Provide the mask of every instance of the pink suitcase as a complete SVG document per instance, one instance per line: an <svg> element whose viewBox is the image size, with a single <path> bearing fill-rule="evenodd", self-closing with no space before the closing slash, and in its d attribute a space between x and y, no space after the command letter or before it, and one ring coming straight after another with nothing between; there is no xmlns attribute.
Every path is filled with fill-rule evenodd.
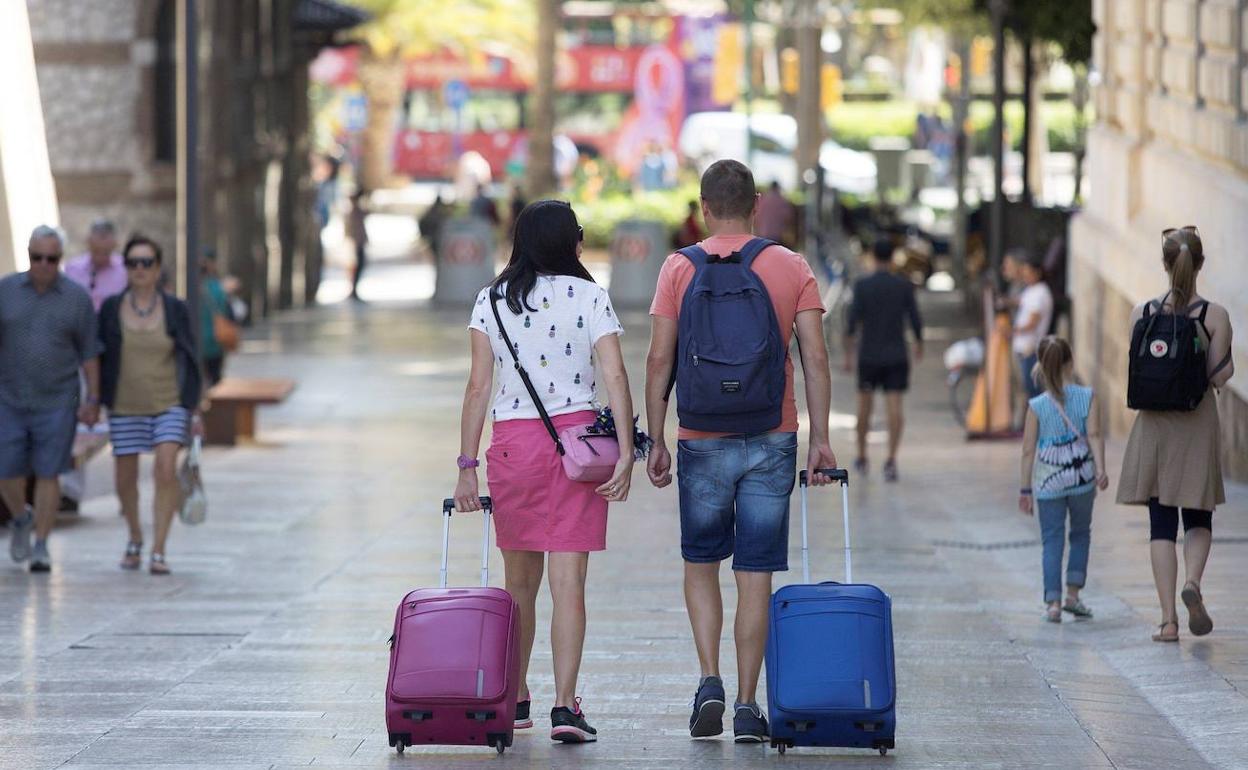
<svg viewBox="0 0 1248 770"><path fill-rule="evenodd" d="M481 579L481 588L447 588L449 526L455 502L447 498L443 504L443 538L439 589L415 589L405 596L396 613L386 694L386 720L390 745L401 754L408 745L476 745L493 747L500 755L512 744L519 663L519 630L518 605L506 590L488 587L491 498L481 497L484 510Z"/></svg>

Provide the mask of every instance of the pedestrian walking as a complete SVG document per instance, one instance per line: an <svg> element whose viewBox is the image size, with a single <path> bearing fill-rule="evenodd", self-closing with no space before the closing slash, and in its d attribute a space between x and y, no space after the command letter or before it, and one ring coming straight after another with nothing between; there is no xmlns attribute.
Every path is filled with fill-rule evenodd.
<svg viewBox="0 0 1248 770"><path fill-rule="evenodd" d="M1035 370L1037 359L1036 352L1041 339L1048 334L1054 310L1054 302L1051 290L1044 281L1043 267L1036 255L1029 255L1019 264L1017 273L1025 286L1018 296L1013 328L1012 348L1019 365L1019 373L1029 399L1041 394L1043 390L1030 374Z"/></svg>
<svg viewBox="0 0 1248 770"><path fill-rule="evenodd" d="M0 491L10 512L23 512L10 521L10 554L15 562L29 561L30 572L48 572L52 568L48 545L61 497L58 476L73 467L72 454L77 421L92 427L99 419L100 385L95 316L88 291L61 275L57 267L63 255L64 241L58 231L45 225L34 229L28 246L29 270L0 279ZM34 511L26 503L27 475L35 476ZM81 396L79 370L86 383L86 397Z"/></svg>
<svg viewBox="0 0 1248 770"><path fill-rule="evenodd" d="M1159 642L1178 642L1179 630L1175 593L1178 574L1176 544L1179 519L1183 521L1185 580L1180 596L1189 613L1189 631L1198 637L1209 633L1214 626L1203 600L1201 584L1211 547L1213 510L1226 500L1220 464L1220 421L1214 389L1224 386L1233 374L1231 317L1225 307L1205 299L1198 293L1197 278L1205 260L1200 234L1194 226L1163 231L1162 261L1169 278L1169 290L1158 298L1137 305L1132 312L1132 348L1137 346L1135 330L1145 332L1143 350L1131 350L1131 355L1154 359L1163 366L1172 361L1205 370L1179 373L1183 379L1196 382L1195 408L1139 409L1127 443L1117 494L1117 503L1148 506L1150 522L1150 559L1162 614L1159 630L1152 639ZM1190 344L1195 356L1171 356L1167 339L1147 341L1148 319L1169 324L1176 337L1182 328L1194 336Z"/></svg>
<svg viewBox="0 0 1248 770"><path fill-rule="evenodd" d="M738 684L733 723L736 742L763 742L769 727L757 700L757 686L768 634L768 612L773 572L787 570L789 499L795 482L798 419L789 346L795 327L802 357L810 425L810 445L806 464L815 485L831 481L814 470L837 466L829 444L830 375L822 324L823 309L816 279L802 255L752 236L759 203L752 172L738 161L722 160L711 165L701 178L701 208L710 236L693 249L671 255L661 269L652 306L652 337L647 365L646 398L648 429L655 443L648 464L648 477L660 489L671 483L671 457L664 438L668 391L675 384L680 422L677 451L684 592L701 670L689 723L692 738L720 735L727 697L718 663L723 610L719 579L720 562L731 557L738 593L735 626Z"/></svg>
<svg viewBox="0 0 1248 770"><path fill-rule="evenodd" d="M452 209L444 200L440 191L433 202L418 220L419 235L424 239L432 257L437 260L440 249L440 236L443 225L451 217Z"/></svg>
<svg viewBox="0 0 1248 770"><path fill-rule="evenodd" d="M101 374L102 401L109 410L109 423L115 461L115 483L122 512L129 529L129 538L120 567L132 570L140 567L144 537L139 519L138 458L144 453L154 454L153 481L156 489L153 502L154 540L148 569L152 575L169 575L166 548L173 517L181 501L176 467L179 450L186 445L193 415L198 411L202 380L195 352L191 315L184 301L157 288L162 264L162 249L152 240L140 235L131 237L122 250L129 278L128 289L106 301L100 312Z"/></svg>
<svg viewBox="0 0 1248 770"><path fill-rule="evenodd" d="M91 223L87 238L87 251L67 261L63 269L66 276L89 292L94 308L97 313L106 298L122 292L127 284L127 278L121 254L117 250L116 225L109 219L99 219Z"/></svg>
<svg viewBox="0 0 1248 770"><path fill-rule="evenodd" d="M787 246L793 245L793 231L796 220L796 208L784 195L779 183L773 181L766 192L759 201L757 213L757 235Z"/></svg>
<svg viewBox="0 0 1248 770"><path fill-rule="evenodd" d="M682 222L673 239L673 246L677 249L696 244L705 238L706 234L699 220L700 210L700 202L691 199L688 203L688 212L686 217Z"/></svg>
<svg viewBox="0 0 1248 770"><path fill-rule="evenodd" d="M234 316L233 308L220 276L217 258L214 251L207 249L200 263L201 287L200 316L200 350L206 387L210 388L220 382L224 373L225 356L236 349L239 341L239 328Z"/></svg>
<svg viewBox="0 0 1248 770"><path fill-rule="evenodd" d="M856 356L858 389L856 471L864 474L868 468L867 437L871 422L875 390L884 391L889 436L888 457L883 467L884 478L891 483L898 480L897 455L904 427L903 398L909 386L910 363L905 331L908 323L914 337L913 354L916 361L921 360L923 352L923 326L912 283L891 271L894 247L892 241L886 237L877 240L872 247L874 268L871 274L856 280L848 315L845 354L845 371L853 371Z"/></svg>
<svg viewBox="0 0 1248 770"><path fill-rule="evenodd" d="M619 342L623 331L606 290L596 285L581 261L583 233L569 204L547 199L529 205L518 218L510 263L493 283L478 294L469 325L472 364L462 413L460 471L455 497L459 511L479 510L477 456L487 410L494 417L491 441L486 454L488 487L493 499L496 538L503 555L506 587L519 604L521 623L521 659L516 728L532 727L527 673L535 635L535 603L545 568L553 601L551 639L555 684L551 738L566 742L596 741L596 731L588 722L576 694L585 633L585 587L589 553L606 549L607 504L628 499L633 461L633 433L621 428L618 438L620 458L609 481L599 484L570 480L552 435L597 421L595 364L600 366L612 413L621 417L634 414ZM495 363L498 367L498 391L493 393Z"/></svg>
<svg viewBox="0 0 1248 770"><path fill-rule="evenodd" d="M501 221L495 201L490 197L485 184L477 184L476 193L469 203L469 216L486 221L493 228L497 228Z"/></svg>
<svg viewBox="0 0 1248 770"><path fill-rule="evenodd" d="M1080 592L1086 583L1095 490L1108 488L1100 412L1092 389L1074 382L1072 350L1066 340L1048 335L1038 344L1038 363L1032 375L1044 390L1042 394L1030 399L1024 427L1019 510L1028 516L1038 513L1043 545L1043 573L1045 617L1049 622L1061 623L1063 611L1080 620L1092 618L1093 612L1080 600ZM1068 519L1070 552L1066 567L1066 599L1062 603L1062 567Z"/></svg>
<svg viewBox="0 0 1248 770"><path fill-rule="evenodd" d="M357 188L350 197L351 208L348 215L347 226L348 237L352 240L355 251L355 264L352 279L350 298L357 301L361 299L358 292L358 287L367 264L367 248L369 241L366 225L366 218L369 213L366 201L366 191Z"/></svg>

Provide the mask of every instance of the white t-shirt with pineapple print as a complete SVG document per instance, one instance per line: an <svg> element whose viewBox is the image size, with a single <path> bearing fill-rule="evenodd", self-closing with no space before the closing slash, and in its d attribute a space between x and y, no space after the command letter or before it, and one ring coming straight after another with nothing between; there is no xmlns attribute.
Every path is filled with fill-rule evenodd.
<svg viewBox="0 0 1248 770"><path fill-rule="evenodd" d="M502 297L497 304L505 328L547 411L551 416L576 412L591 408L596 399L594 344L607 334L623 335L624 331L612 307L607 291L595 283L571 276L540 276L526 306L536 309L513 314ZM540 417L506 349L492 311L488 287L477 294L469 327L486 334L490 340L499 374L492 415L495 420L533 419Z"/></svg>

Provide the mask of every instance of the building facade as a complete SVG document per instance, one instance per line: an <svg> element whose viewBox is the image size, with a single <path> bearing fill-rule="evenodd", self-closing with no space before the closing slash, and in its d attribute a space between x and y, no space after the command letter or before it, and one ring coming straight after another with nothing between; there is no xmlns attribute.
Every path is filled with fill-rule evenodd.
<svg viewBox="0 0 1248 770"><path fill-rule="evenodd" d="M320 272L320 233L314 222L308 134L307 68L318 49L331 42L335 31L361 18L328 0L239 0L207 2L199 1L200 227L202 247L215 249L224 270L241 278L243 293L256 314L313 301ZM171 256L176 242L177 70L176 17L179 0L26 0L51 164L63 225L75 250L81 247L90 221L103 216L116 221L122 235L138 230L158 240Z"/></svg>
<svg viewBox="0 0 1248 770"><path fill-rule="evenodd" d="M1089 134L1088 160L1092 190L1086 209L1072 221L1070 283L1074 306L1074 338L1078 371L1104 394L1125 394L1129 339L1129 316L1135 304L1163 293L1168 283L1161 262L1162 229L1192 224L1200 228L1206 259L1197 284L1201 294L1228 307L1236 335L1233 352L1237 373L1218 397L1223 426L1223 463L1229 476L1248 480L1248 6L1241 0L1094 0L1094 10L1098 31L1094 49L1097 122ZM1108 398L1112 433L1124 436L1131 424L1124 398Z"/></svg>

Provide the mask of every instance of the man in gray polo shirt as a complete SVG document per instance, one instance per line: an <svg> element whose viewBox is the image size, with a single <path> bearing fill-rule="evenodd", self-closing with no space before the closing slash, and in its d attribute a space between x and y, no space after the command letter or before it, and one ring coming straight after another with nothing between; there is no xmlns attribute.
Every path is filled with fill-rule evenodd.
<svg viewBox="0 0 1248 770"><path fill-rule="evenodd" d="M11 522L11 557L19 562L29 559L31 572L48 572L51 567L46 541L53 528L60 499L58 475L72 467L72 447L78 420L92 426L99 418L99 392L98 345L94 309L88 292L59 273L58 264L63 255L63 241L57 230L43 225L33 231L29 245L30 270L0 279L0 491L10 511L24 511ZM25 505L26 476L33 474L36 479L34 512ZM78 371L81 366L87 385L87 399L81 407ZM36 533L33 550L30 539L32 526Z"/></svg>

